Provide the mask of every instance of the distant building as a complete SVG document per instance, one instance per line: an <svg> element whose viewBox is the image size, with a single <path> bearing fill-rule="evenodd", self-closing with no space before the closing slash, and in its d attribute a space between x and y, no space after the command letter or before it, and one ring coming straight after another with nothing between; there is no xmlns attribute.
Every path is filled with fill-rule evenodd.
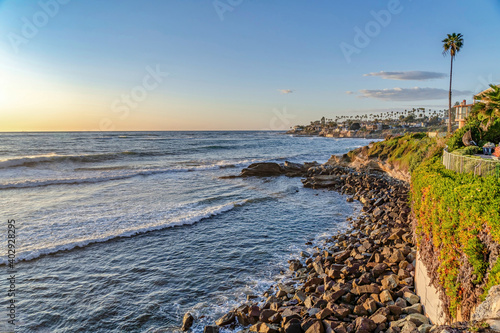
<svg viewBox="0 0 500 333"><path fill-rule="evenodd" d="M466 100L463 100L463 101L460 105L454 106L455 112L455 121L458 122L459 128L459 129L463 127L465 124L466 118L470 115L472 108L473 104L467 104Z"/></svg>

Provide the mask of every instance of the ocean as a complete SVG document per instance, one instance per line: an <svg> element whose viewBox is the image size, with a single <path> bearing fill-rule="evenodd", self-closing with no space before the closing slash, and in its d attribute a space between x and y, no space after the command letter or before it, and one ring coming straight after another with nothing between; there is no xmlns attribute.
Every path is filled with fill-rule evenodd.
<svg viewBox="0 0 500 333"><path fill-rule="evenodd" d="M12 324L8 323L9 302L15 301L15 332L170 332L179 329L184 312L190 311L196 318L193 332L203 332L203 327L246 300L247 295L261 296L269 287L286 278L287 260L296 257L300 251L311 251L315 243L346 228L345 219L359 210L359 203L349 203L337 192L304 189L299 178L278 177L220 179L224 176L239 174L242 168L254 162L326 162L332 154L341 154L370 142L364 139L339 139L315 137L295 137L274 132L75 132L71 133L0 133L0 205L3 239L0 249L2 308L0 312L0 331L12 330ZM8 220L15 220L15 297L7 296L9 287L7 229Z"/></svg>

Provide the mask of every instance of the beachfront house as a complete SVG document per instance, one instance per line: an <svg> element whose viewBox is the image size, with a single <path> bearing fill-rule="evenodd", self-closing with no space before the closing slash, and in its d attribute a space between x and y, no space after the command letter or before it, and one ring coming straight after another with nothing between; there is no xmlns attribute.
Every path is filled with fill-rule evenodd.
<svg viewBox="0 0 500 333"><path fill-rule="evenodd" d="M463 127L465 125L466 119L470 114L472 108L474 104L467 104L466 100L463 100L462 103L453 107L454 108L455 116L455 121L459 123L458 124L459 129Z"/></svg>

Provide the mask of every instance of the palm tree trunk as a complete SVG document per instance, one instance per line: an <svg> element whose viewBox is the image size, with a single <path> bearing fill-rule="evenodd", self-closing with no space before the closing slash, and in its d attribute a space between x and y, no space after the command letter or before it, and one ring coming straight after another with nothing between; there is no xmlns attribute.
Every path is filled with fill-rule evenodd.
<svg viewBox="0 0 500 333"><path fill-rule="evenodd" d="M449 99L448 122L448 133L450 134L452 130L451 112L452 94L452 81L453 63L453 56L451 56L451 60L450 77Z"/></svg>

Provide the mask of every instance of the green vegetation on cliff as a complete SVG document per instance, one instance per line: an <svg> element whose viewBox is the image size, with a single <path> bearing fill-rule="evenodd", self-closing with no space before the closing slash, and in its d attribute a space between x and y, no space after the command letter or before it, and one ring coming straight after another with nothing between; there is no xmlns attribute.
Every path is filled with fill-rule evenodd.
<svg viewBox="0 0 500 333"><path fill-rule="evenodd" d="M348 153L349 158L353 160L355 155L360 154L366 155L367 158L372 159L377 158L382 161L385 161L397 167L402 171L411 172L423 161L439 154L440 154L444 145L435 139L427 137L423 132L394 137L389 137L384 141L378 142L366 147L359 148Z"/></svg>
<svg viewBox="0 0 500 333"><path fill-rule="evenodd" d="M469 317L471 309L486 295L490 287L500 283L500 260L497 261L500 241L500 180L493 177L478 177L471 174L461 174L448 170L442 165L441 158L444 143L421 134L412 134L379 142L365 148L363 152L370 158L378 158L411 173L411 201L415 217L414 228L421 257L433 279L434 285L444 293L443 301L447 308L449 318L456 318L459 312L465 320ZM458 133L447 142L454 141L463 134Z"/></svg>
<svg viewBox="0 0 500 333"><path fill-rule="evenodd" d="M499 283L500 274L499 264L495 264L497 253L492 251L500 241L500 181L494 177L477 177L471 174L462 174L446 170L438 158L434 158L422 163L412 174L412 187L411 192L413 208L416 219L416 229L417 243L423 254L432 254L439 261L434 264L439 281L445 292L451 317L456 317L458 310L466 317L481 296L485 295L491 286Z"/></svg>

